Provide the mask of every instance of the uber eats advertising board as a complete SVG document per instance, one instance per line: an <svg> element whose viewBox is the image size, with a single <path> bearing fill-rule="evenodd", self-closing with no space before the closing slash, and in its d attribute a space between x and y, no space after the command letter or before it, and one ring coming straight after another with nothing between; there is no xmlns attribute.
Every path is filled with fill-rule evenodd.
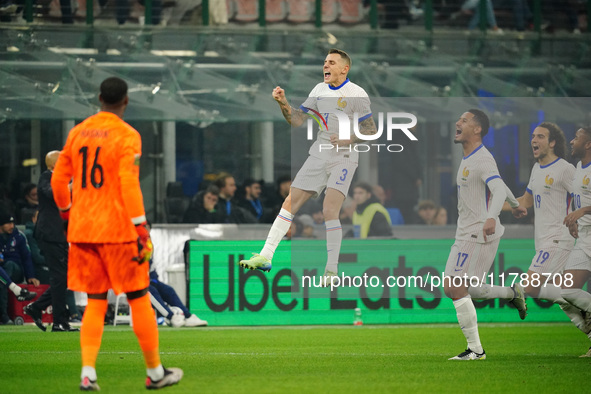
<svg viewBox="0 0 591 394"><path fill-rule="evenodd" d="M457 323L453 302L443 294L443 281L453 279L444 275L445 267L453 240L441 240L343 240L340 257L338 287L321 287L326 261L326 242L322 240L301 240L283 241L276 251L271 272L251 271L239 267L238 261L261 249L264 241L189 241L186 250L189 308L214 325L282 325L305 324L349 324L353 322L355 308L361 308L363 324L436 323ZM533 240L507 239L501 241L493 266L484 278L467 278L473 281L485 279L488 284L510 286L524 279L519 275L527 271L535 252ZM480 322L520 322L517 311L505 300L475 301ZM529 313L526 321L569 321L557 305L527 298ZM465 256L458 256L457 264L462 264ZM544 282L549 278L540 278Z"/></svg>

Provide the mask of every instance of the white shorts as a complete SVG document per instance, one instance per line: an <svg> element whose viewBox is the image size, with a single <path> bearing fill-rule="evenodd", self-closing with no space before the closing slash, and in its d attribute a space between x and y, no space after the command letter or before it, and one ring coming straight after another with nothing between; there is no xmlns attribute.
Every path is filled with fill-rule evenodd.
<svg viewBox="0 0 591 394"><path fill-rule="evenodd" d="M591 257L582 249L575 246L564 266L564 271L569 270L586 270L591 271Z"/></svg>
<svg viewBox="0 0 591 394"><path fill-rule="evenodd" d="M553 274L562 272L569 257L571 251L560 247L556 244L546 244L536 251L529 269L529 271L535 272L541 274Z"/></svg>
<svg viewBox="0 0 591 394"><path fill-rule="evenodd" d="M591 256L591 226L579 226L578 232L578 236L579 236L576 240L575 248L580 249L585 252L589 256Z"/></svg>
<svg viewBox="0 0 591 394"><path fill-rule="evenodd" d="M340 158L328 161L309 156L306 161L298 172L291 186L302 190L314 192L316 198L326 188L332 188L338 190L346 197L350 188L351 182L358 164L355 162Z"/></svg>
<svg viewBox="0 0 591 394"><path fill-rule="evenodd" d="M453 245L446 264L445 276L462 276L467 275L469 279L477 277L480 284L488 273L495 259L500 241L500 238L486 243L478 243L473 241L457 240Z"/></svg>

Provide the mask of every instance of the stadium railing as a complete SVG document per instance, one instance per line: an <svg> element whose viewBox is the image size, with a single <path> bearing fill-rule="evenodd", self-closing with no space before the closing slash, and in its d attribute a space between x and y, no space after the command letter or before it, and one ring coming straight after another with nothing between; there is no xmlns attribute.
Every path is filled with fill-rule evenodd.
<svg viewBox="0 0 591 394"><path fill-rule="evenodd" d="M244 22L257 22L261 28L265 28L269 22L277 22L283 20L292 23L304 22L313 23L316 28L322 28L324 23L339 22L344 24L361 23L368 23L371 29L375 30L379 29L380 19L391 18L402 18L402 15L389 15L382 5L376 0L370 0L366 2L359 0L257 0L246 2L239 0L226 0L226 5L230 13L242 12L244 2L249 8L249 14L247 19L239 17L235 19ZM426 31L433 33L437 12L432 0L424 0L422 6L423 24ZM533 31L541 34L543 26L542 0L533 0ZM78 0L79 8L85 8L85 19L87 25L93 25L96 19L95 14L96 6L94 0ZM36 5L36 0L25 0L23 15L24 20L30 24L34 21ZM147 26L153 24L154 7L153 0L142 0L145 17L144 22ZM211 7L210 0L201 0L201 17L203 26L210 26ZM478 27L480 31L487 32L487 13L486 0L480 0L480 21ZM591 20L591 0L585 0L587 20Z"/></svg>

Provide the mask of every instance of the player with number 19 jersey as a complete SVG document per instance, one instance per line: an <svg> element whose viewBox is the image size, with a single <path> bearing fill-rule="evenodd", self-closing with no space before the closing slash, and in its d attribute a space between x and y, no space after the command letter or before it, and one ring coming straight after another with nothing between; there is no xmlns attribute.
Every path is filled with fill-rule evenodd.
<svg viewBox="0 0 591 394"><path fill-rule="evenodd" d="M71 206L68 230L68 241L72 243L99 243L103 244L135 242L138 236L131 219L145 217L143 199L139 185L139 161L141 154L141 137L135 129L111 112L102 111L88 118L71 130L57 163L52 178L52 185L55 200L60 210ZM72 179L72 202L66 187Z"/></svg>
<svg viewBox="0 0 591 394"><path fill-rule="evenodd" d="M535 227L535 249L539 250L552 245L565 249L571 250L574 245L574 239L569 233L568 229L563 223L564 218L568 215L572 196L572 185L575 167L562 158L558 158L545 166L537 162L533 166L526 192L531 194L534 202Z"/></svg>

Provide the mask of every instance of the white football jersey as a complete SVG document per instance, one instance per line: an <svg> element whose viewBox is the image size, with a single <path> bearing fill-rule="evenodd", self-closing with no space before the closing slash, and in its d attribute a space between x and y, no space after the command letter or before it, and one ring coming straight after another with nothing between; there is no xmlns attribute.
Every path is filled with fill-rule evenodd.
<svg viewBox="0 0 591 394"><path fill-rule="evenodd" d="M488 182L496 178L500 178L496 162L490 152L482 145L481 145L469 155L463 158L460 164L456 179L458 191L458 217L456 235L456 240L471 240L477 242L484 242L483 237L483 227L488 215L488 205L491 199L491 192L487 186ZM502 226L498 217L496 217L496 225L495 234L487 236L487 242L500 238L504 232L504 227Z"/></svg>
<svg viewBox="0 0 591 394"><path fill-rule="evenodd" d="M538 163L534 164L526 191L532 195L534 202L534 211L535 243L536 249L540 249L545 243L559 241L567 242L566 247L574 246L574 240L570 235L567 228L562 222L569 211L572 194L572 185L575 167L564 159L558 158L552 163L542 166ZM568 244L571 240L573 244Z"/></svg>
<svg viewBox="0 0 591 394"><path fill-rule="evenodd" d="M313 117L319 124L317 138L309 151L310 155L324 160L328 160L340 156L354 162L358 162L358 153L352 148L342 147L330 149L330 135L339 135L339 123L335 112L343 112L349 119L350 128L349 135L353 135L354 113L358 117L357 122L359 123L372 115L370 107L370 100L364 89L347 79L338 88L322 82L316 85L310 93L308 99L299 107L306 113Z"/></svg>
<svg viewBox="0 0 591 394"><path fill-rule="evenodd" d="M591 175L591 163L588 163L584 168L580 161L578 161L573 180L574 204L574 209L578 209L582 207L591 206L591 187L590 183ZM583 226L591 226L591 215L583 215L578 221L580 227Z"/></svg>

